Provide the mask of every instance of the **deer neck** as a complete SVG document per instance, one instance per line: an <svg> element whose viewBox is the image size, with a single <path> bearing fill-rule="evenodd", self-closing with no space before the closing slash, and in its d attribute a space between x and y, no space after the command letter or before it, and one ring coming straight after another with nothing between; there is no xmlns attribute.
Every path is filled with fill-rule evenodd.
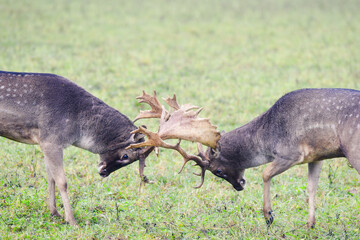
<svg viewBox="0 0 360 240"><path fill-rule="evenodd" d="M272 153L268 150L271 148L264 138L263 132L266 131L261 125L260 116L247 124L222 135L221 140L221 152L224 157L233 161L243 169L255 167L272 162L274 158Z"/></svg>
<svg viewBox="0 0 360 240"><path fill-rule="evenodd" d="M130 137L130 132L137 128L135 126L127 117L116 110L97 99L92 99L88 105L88 108L84 109L81 114L81 119L82 123L80 129L80 134L79 141L74 145L95 153L100 153L105 152L118 145L126 142Z"/></svg>

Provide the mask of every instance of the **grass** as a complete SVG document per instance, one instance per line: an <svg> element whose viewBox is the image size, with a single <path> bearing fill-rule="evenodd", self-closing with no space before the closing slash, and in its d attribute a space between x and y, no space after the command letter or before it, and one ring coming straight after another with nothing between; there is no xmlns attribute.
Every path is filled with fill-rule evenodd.
<svg viewBox="0 0 360 240"><path fill-rule="evenodd" d="M205 106L202 116L208 117L222 130L229 131L249 121L263 112L285 93L299 88L328 87L360 88L360 28L359 1L264 0L248 1L192 1L188 0L122 1L107 0L99 1L59 1L31 0L20 1L0 0L0 65L2 70L55 73L67 77L133 119L142 107L135 99L143 89L150 93L155 88L160 96L169 96L176 93L180 102ZM176 174L182 163L181 157L170 151L163 150L159 158L152 155L147 160L146 175L157 183L144 186L141 195L138 190L139 180L136 163L118 171L102 180L96 170L98 156L70 146L65 152L65 165L73 210L80 227L75 228L49 215L46 204L46 173L39 147L20 144L1 138L0 143L0 239L281 239L357 239L360 234L360 178L356 171L349 167L345 159L326 161L322 170L317 197L317 226L310 231L305 228L308 213L306 185L307 166L297 166L273 179L271 192L275 221L269 230L262 216L262 167L246 170L247 186L243 192L236 192L228 183L207 174L204 186L197 190L191 188L200 180L191 174L196 168L188 165L182 174ZM60 196L58 196L59 212L63 214ZM185 148L192 150L194 145L186 144Z"/></svg>

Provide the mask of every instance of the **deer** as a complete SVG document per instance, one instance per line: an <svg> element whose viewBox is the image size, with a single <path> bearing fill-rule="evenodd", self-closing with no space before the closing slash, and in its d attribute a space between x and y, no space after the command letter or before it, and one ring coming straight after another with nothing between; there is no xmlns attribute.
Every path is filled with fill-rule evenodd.
<svg viewBox="0 0 360 240"><path fill-rule="evenodd" d="M152 106L159 104L156 97L138 97L141 101L149 104L153 108L148 113L141 112L137 119L152 117L160 118L159 131L155 133L141 127L132 132L146 134L147 140L140 143L131 144L128 148L147 147L161 147L176 150L184 157L184 164L180 171L180 173L186 163L191 160L201 167L201 183L197 188L203 185L206 170L210 171L216 176L226 180L238 191L244 190L246 182L244 175L245 169L256 167L261 165L268 164L263 173L263 215L269 228L274 220L270 197L270 187L271 179L295 165L308 164L308 178L309 210L307 228L313 228L315 224L315 197L323 160L335 158L345 157L360 175L360 91L349 89L324 89L301 89L286 94L265 112L248 123L227 133L220 133L216 129L208 124L203 126L198 125L198 129L194 129L193 122L182 123L177 112L181 109L176 102L176 98L170 99L164 99L174 111L171 115L162 105ZM183 139L197 142L199 155L190 155L178 146ZM167 139L179 139L179 144L171 145L163 141ZM212 134L205 136L199 129L212 129ZM202 148L202 143L207 143L208 148L205 152ZM182 110L184 119L187 112ZM198 138L203 136L207 141Z"/></svg>
<svg viewBox="0 0 360 240"><path fill-rule="evenodd" d="M55 185L60 192L64 208L66 223L77 226L70 204L67 191L67 184L63 164L63 150L70 145L84 149L100 156L99 173L101 177L106 177L118 169L139 160L139 165L143 164L146 158L153 149L125 149L128 145L144 141L144 135L131 132L137 128L130 119L66 78L54 74L40 73L10 72L0 71L0 136L22 143L34 145L39 145L43 153L47 175L48 187L48 207L52 216L61 217L56 208ZM144 178L143 172L139 174Z"/></svg>

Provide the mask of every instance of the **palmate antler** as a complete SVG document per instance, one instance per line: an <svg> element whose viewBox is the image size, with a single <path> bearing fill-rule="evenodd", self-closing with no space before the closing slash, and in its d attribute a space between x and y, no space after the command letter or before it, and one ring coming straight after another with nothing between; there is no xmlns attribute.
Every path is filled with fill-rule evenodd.
<svg viewBox="0 0 360 240"><path fill-rule="evenodd" d="M137 99L139 100L139 103L143 103L143 102L148 104L151 106L152 110L142 111L140 111L140 114L135 118L134 122L135 122L140 119L147 118L160 118L161 116L162 110L162 106L159 102L156 96L156 91L154 91L154 96L149 95L144 92L146 91L143 91L143 95L136 98Z"/></svg>
<svg viewBox="0 0 360 240"><path fill-rule="evenodd" d="M142 133L147 136L147 140L137 144L132 144L127 148L138 148L145 147L149 148L154 147L159 147L171 149L178 151L184 157L184 163L180 171L181 172L187 162L191 160L195 161L197 165L201 167L201 184L197 188L201 187L204 181L205 171L208 167L209 163L204 156L201 145L203 144L216 149L217 142L220 138L220 133L216 130L216 126L212 125L208 119L198 118L198 114L201 112L202 108L187 104L179 106L176 99L176 95L171 98L164 99L167 103L174 111L171 113L166 111L165 107L160 104L156 97L156 91L153 97L143 92L143 96L138 97L139 101L147 103L152 107L152 111L141 111L136 120L143 118L150 118L150 115L155 118L160 118L160 125L157 133L152 132L143 127L140 127L132 133ZM199 155L197 156L186 153L180 146L181 140L186 140L200 143L202 144L198 144ZM179 139L178 143L174 145L169 144L163 141L167 139Z"/></svg>

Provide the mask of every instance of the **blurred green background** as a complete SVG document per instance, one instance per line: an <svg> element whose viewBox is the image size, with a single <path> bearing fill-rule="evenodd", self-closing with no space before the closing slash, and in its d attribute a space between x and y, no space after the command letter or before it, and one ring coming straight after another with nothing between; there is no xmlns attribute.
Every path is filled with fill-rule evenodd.
<svg viewBox="0 0 360 240"><path fill-rule="evenodd" d="M96 1L62 0L48 1L42 0L22 1L0 0L0 69L7 71L42 72L54 73L70 79L132 119L146 106L138 104L135 98L144 90L148 92L157 91L159 96L167 97L176 92L179 103L191 103L205 108L200 116L207 117L222 130L229 131L244 124L264 112L285 93L300 88L335 87L360 89L360 1L320 0L287 0L222 1L218 0L196 1L185 0L123 1L108 0ZM348 167L346 159L330 160L324 164L317 196L317 227L309 231L305 229L308 211L306 186L307 166L297 166L274 179L271 193L275 218L273 226L268 230L262 215L262 166L245 172L248 187L242 192L236 192L228 183L207 174L204 186L198 190L191 188L200 180L190 173L196 169L189 164L181 175L176 174L182 163L180 155L164 149L158 157L148 157L146 175L157 183L144 187L140 195L138 191L139 181L136 164L117 171L108 178L102 180L97 173L98 156L72 147L65 151L65 164L73 210L81 228L74 228L63 223L62 219L51 219L46 206L46 176L40 148L12 142L2 138L0 142L0 239L240 239L283 238L314 239L318 238L355 239L360 235L360 193L359 176L355 170ZM156 121L142 120L139 124L156 125ZM190 151L195 151L193 144L183 144ZM60 196L58 202L63 213Z"/></svg>

